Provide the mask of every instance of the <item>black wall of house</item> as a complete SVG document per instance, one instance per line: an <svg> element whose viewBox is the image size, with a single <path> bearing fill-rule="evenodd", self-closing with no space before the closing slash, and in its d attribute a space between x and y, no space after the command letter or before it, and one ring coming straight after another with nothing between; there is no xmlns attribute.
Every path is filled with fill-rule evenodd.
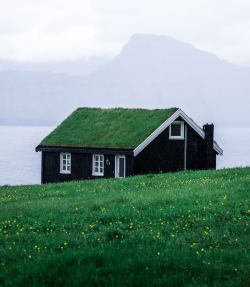
<svg viewBox="0 0 250 287"><path fill-rule="evenodd" d="M99 178L108 178L115 177L115 154L104 154L104 176L92 176L92 153L82 153L78 152L66 151L71 153L71 174L60 174L60 152L58 151L55 152L51 151L42 151L42 177L41 179L42 183L56 182L74 180L88 179ZM134 159L133 155L126 155L126 176L134 175ZM122 155L122 153L118 153L116 154Z"/></svg>
<svg viewBox="0 0 250 287"><path fill-rule="evenodd" d="M206 135L204 139L197 134L188 124L187 126L187 169L193 170L200 169L212 169L216 168L216 153L213 148L213 135L212 133L211 138L208 139Z"/></svg>
<svg viewBox="0 0 250 287"><path fill-rule="evenodd" d="M156 138L140 153L135 157L135 174L140 174L164 172L175 171L181 170L185 169L184 157L185 151L185 140L175 139L169 139L169 126ZM207 165L206 141L185 122L184 124L184 128L186 140L186 169L194 170L199 169L216 168L216 153L213 149L212 159L211 162ZM177 120L183 121L182 117L177 119Z"/></svg>
<svg viewBox="0 0 250 287"><path fill-rule="evenodd" d="M195 132L189 125L185 124L187 128L186 127L187 136L186 134L187 144L187 153L186 151L187 159L186 168L189 170L201 169L205 169L206 167L205 143L204 139Z"/></svg>
<svg viewBox="0 0 250 287"><path fill-rule="evenodd" d="M169 140L169 128L164 131L156 138L143 150L135 158L135 173L138 174L154 173L174 171L182 170L184 166L184 159L183 155L184 149L184 140Z"/></svg>

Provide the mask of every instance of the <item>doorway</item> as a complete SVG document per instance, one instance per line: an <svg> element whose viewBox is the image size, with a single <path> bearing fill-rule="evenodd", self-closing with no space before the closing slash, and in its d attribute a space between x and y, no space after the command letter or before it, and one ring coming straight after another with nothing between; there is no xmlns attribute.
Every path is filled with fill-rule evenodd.
<svg viewBox="0 0 250 287"><path fill-rule="evenodd" d="M126 165L125 156L123 155L116 155L115 160L115 177L118 178L124 178L126 175Z"/></svg>

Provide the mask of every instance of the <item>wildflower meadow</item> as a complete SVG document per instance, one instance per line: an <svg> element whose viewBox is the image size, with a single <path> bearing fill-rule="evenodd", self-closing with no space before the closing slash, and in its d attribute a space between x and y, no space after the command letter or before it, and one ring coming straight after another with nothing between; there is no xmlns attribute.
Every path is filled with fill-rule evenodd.
<svg viewBox="0 0 250 287"><path fill-rule="evenodd" d="M55 184L11 187L5 186L0 188L0 286L179 286L250 286L250 230L249 226L250 212L250 168L237 168L212 171L192 171L155 175L138 176L124 179L111 179L89 180Z"/></svg>

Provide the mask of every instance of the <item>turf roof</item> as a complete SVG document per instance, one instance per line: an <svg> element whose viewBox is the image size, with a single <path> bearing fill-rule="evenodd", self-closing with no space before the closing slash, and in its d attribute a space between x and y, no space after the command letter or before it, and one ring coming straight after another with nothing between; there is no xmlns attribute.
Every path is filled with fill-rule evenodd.
<svg viewBox="0 0 250 287"><path fill-rule="evenodd" d="M58 146L81 147L114 148L124 148L133 149L136 147L168 118L175 112L177 111L177 108L149 110L145 109L135 109L115 108L111 109L91 108L87 108L79 108L75 111L67 118L52 132L42 141L40 145L47 146Z"/></svg>

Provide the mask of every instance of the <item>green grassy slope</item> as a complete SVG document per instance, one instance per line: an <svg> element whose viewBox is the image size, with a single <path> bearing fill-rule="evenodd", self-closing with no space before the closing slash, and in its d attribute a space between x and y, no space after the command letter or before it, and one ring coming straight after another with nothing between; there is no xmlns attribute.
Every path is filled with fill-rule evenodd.
<svg viewBox="0 0 250 287"><path fill-rule="evenodd" d="M137 146L177 110L177 108L148 110L146 109L134 109L116 108L112 109L90 108L79 108L66 119L50 134L42 141L41 145L66 146L96 147L117 148L134 148Z"/></svg>
<svg viewBox="0 0 250 287"><path fill-rule="evenodd" d="M249 236L250 192L250 167L216 171L204 171L142 176L132 178L75 182L37 186L31 186L0 188L0 286L179 286L249 286L250 270Z"/></svg>

